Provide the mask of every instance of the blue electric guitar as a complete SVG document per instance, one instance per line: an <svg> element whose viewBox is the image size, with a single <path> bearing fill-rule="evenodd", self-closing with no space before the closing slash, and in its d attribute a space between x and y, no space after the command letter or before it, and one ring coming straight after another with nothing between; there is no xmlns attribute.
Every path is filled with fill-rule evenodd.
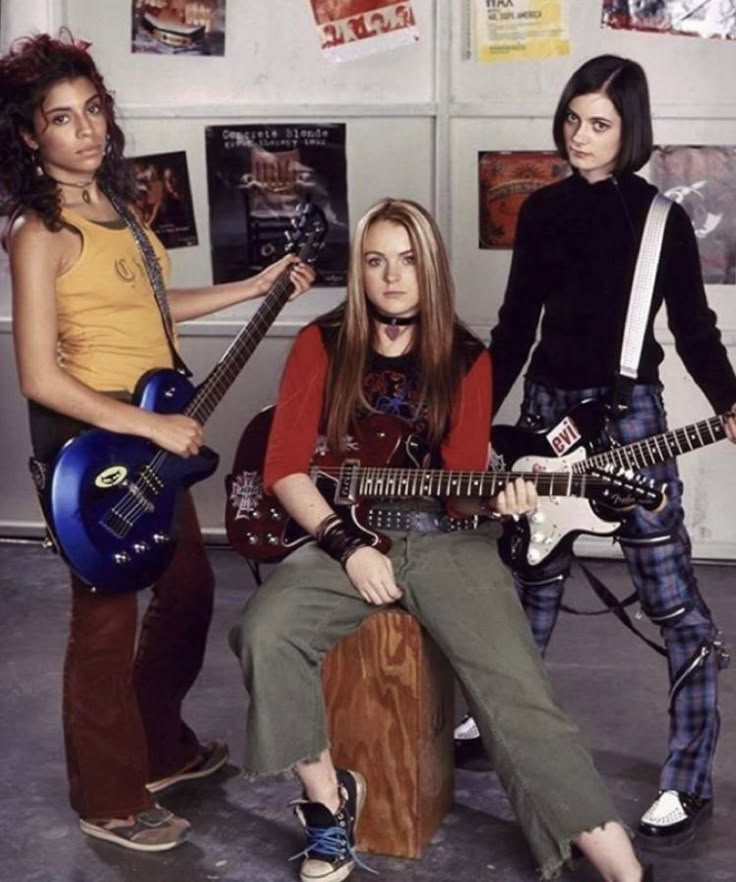
<svg viewBox="0 0 736 882"><path fill-rule="evenodd" d="M55 546L72 570L97 593L120 593L143 589L153 583L169 564L177 541L177 511L185 488L212 475L220 459L214 451L204 446L197 455L186 459L166 451L137 436L117 434L98 429L88 429L67 442L56 455L47 485L43 508ZM246 363L293 291L288 269L281 274L249 323L243 328L202 384L196 388L180 373L172 369L154 370L141 378L133 400L140 408L162 414L183 413L204 424ZM310 204L299 212L289 237L289 249L305 262L313 262L325 238L327 224L322 211Z"/></svg>

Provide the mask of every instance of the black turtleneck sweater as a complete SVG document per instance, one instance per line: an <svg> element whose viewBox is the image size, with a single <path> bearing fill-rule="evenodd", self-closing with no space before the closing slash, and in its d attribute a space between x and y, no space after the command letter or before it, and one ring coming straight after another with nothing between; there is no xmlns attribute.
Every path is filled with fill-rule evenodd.
<svg viewBox="0 0 736 882"><path fill-rule="evenodd" d="M567 390L611 385L618 370L623 329L638 249L649 206L657 189L633 173L591 184L575 173L568 178L534 192L525 200L520 213L510 276L498 323L491 333L494 385L494 412L502 403L530 354L542 312L541 333L530 362L526 378ZM689 372L717 412L726 412L736 401L736 379L716 325L716 315L707 305L694 230L685 211L674 203L668 217L638 375L639 383L657 383L663 351L653 334L654 318L664 301L676 349Z"/></svg>

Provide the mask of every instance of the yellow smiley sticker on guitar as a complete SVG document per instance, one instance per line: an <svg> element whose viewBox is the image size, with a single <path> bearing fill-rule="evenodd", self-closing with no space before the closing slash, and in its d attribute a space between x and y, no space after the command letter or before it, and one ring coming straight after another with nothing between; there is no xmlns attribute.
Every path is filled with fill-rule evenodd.
<svg viewBox="0 0 736 882"><path fill-rule="evenodd" d="M126 467L121 465L115 465L107 468L98 474L94 482L95 486L102 489L107 489L115 486L124 481L127 475L128 471Z"/></svg>

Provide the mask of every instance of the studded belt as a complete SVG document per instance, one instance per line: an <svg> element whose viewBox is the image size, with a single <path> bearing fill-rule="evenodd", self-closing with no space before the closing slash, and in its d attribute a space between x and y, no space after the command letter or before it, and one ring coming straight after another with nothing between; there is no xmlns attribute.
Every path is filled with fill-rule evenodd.
<svg viewBox="0 0 736 882"><path fill-rule="evenodd" d="M480 519L476 516L459 519L451 518L439 504L435 506L415 506L411 508L401 506L383 505L372 506L368 511L366 519L366 526L379 530L394 530L404 532L451 532L459 530L475 529L478 525Z"/></svg>

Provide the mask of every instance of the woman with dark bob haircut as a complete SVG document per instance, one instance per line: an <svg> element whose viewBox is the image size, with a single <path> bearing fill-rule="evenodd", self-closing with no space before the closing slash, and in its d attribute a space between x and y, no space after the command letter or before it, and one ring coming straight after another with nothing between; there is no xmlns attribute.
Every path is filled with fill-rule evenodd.
<svg viewBox="0 0 736 882"><path fill-rule="evenodd" d="M621 349L634 270L648 212L658 190L635 173L648 160L652 147L652 125L646 76L639 63L605 54L583 63L564 88L554 117L553 132L558 151L571 167L571 176L532 193L521 208L507 290L491 340L495 410L503 403L533 349L525 379L519 426L553 432L573 407L588 399L600 402L607 412L607 431L612 441L628 444L667 430L659 367L665 353L655 337L654 319L664 303L679 358L719 415L729 440L736 441L736 378L705 295L695 234L688 216L679 205L668 203L662 248L638 366L631 380L620 377ZM659 626L666 646L671 684L669 745L655 798L637 827L640 840L653 847L677 844L692 837L698 825L712 813L712 768L718 732L717 673L726 657L710 612L698 589L681 502L682 487L674 460L643 471L668 490L665 507L655 513L636 508L617 534L644 613ZM515 582L540 651L545 652L556 621L571 560L570 547L564 544L534 567L514 563ZM455 730L458 763L476 762L480 745L472 718Z"/></svg>
<svg viewBox="0 0 736 882"><path fill-rule="evenodd" d="M9 253L13 296L13 330L20 389L29 402L31 435L39 484L47 473L61 444L86 425L146 439L154 446L186 458L197 453L203 442L202 425L185 414L160 414L129 403L140 376L151 370L175 365L176 338L156 300L146 265L156 265L162 289L170 270L169 256L151 229L135 223L133 179L123 154L124 136L115 119L114 101L85 45L43 34L17 40L0 60L0 206L9 216L4 242ZM137 641L137 594L97 592L71 574L71 617L64 672L63 718L70 800L85 834L139 851L164 851L182 843L190 824L158 804L154 796L175 783L212 774L228 760L228 748L222 741L201 742L181 718L181 704L201 668L212 609L213 579L191 496L183 495L176 550L167 569L154 585ZM265 293L295 259L289 256L251 279L215 286L159 292L174 322L194 318ZM289 271L297 293L312 282L312 270L297 263Z"/></svg>
<svg viewBox="0 0 736 882"><path fill-rule="evenodd" d="M621 119L620 145L612 171L615 176L639 171L649 160L653 146L653 137L648 85L644 70L637 62L611 55L604 55L595 58L582 65L573 75L563 91L556 110L553 123L553 137L558 151L565 160L570 161L565 135L565 122L571 101L579 96L602 92L610 101Z"/></svg>

